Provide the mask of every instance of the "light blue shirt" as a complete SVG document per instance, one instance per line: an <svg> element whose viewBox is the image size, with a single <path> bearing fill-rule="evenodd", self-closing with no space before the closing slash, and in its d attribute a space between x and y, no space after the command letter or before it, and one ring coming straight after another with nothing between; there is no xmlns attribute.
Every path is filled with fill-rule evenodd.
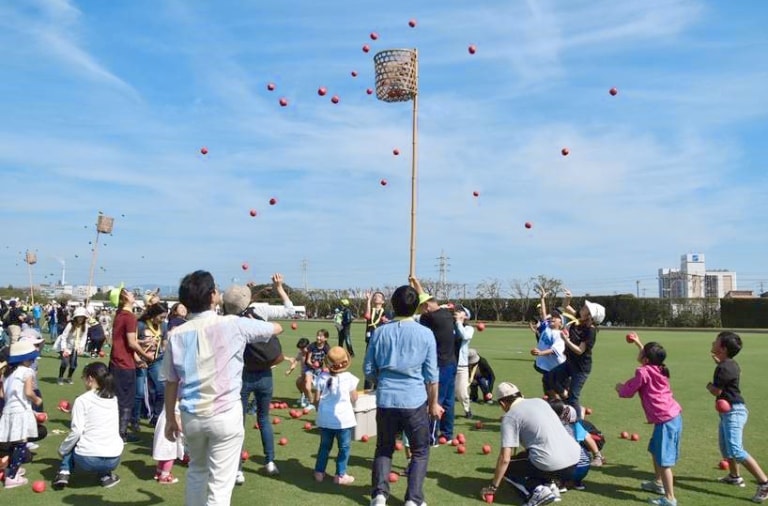
<svg viewBox="0 0 768 506"><path fill-rule="evenodd" d="M364 361L364 372L367 377L373 379L377 383L376 392L377 408L389 408L414 409L423 405L427 400L426 384L438 382L439 376L437 362L436 342L432 331L411 319L405 319L380 326L372 334Z"/></svg>

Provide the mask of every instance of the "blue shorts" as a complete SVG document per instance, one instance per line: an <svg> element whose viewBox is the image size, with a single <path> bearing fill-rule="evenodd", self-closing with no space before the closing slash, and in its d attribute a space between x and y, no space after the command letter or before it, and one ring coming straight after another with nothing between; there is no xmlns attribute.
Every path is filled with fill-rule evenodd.
<svg viewBox="0 0 768 506"><path fill-rule="evenodd" d="M676 463L679 457L680 440L682 432L682 415L679 415L665 423L655 424L654 429L648 448L658 466L663 467L673 467Z"/></svg>
<svg viewBox="0 0 768 506"><path fill-rule="evenodd" d="M742 441L744 426L746 425L748 417L748 411L745 404L741 403L733 404L729 412L720 414L720 421L718 431L718 438L721 455L725 458L732 458L741 463L749 457L749 454L744 450Z"/></svg>

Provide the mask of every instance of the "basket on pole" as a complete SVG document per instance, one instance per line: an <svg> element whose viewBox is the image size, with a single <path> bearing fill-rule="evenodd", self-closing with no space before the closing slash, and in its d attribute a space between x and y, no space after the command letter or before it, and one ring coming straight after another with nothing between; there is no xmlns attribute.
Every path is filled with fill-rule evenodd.
<svg viewBox="0 0 768 506"><path fill-rule="evenodd" d="M378 52L374 57L374 61L376 84L376 95L379 100L392 103L412 101L413 105L412 114L412 173L411 196L410 247L410 262L409 275L415 278L416 228L417 194L417 167L418 93L418 53L416 49L389 49Z"/></svg>
<svg viewBox="0 0 768 506"><path fill-rule="evenodd" d="M114 218L101 214L99 214L97 219L96 228L97 233L95 242L93 243L92 254L87 291L85 301L86 306L90 300L95 268L97 258L97 253L100 234L112 234L114 223Z"/></svg>
<svg viewBox="0 0 768 506"><path fill-rule="evenodd" d="M32 266L37 263L37 256L34 252L27 250L25 256L25 262L27 263L28 267L30 298L31 302L34 306L34 290L32 274Z"/></svg>

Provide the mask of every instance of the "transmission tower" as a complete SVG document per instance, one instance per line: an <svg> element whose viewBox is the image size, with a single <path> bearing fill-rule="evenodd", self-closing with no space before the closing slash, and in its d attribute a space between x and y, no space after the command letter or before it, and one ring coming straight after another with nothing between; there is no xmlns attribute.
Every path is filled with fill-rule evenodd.
<svg viewBox="0 0 768 506"><path fill-rule="evenodd" d="M308 294L308 261L305 257L301 262L302 280L303 278L304 292Z"/></svg>
<svg viewBox="0 0 768 506"><path fill-rule="evenodd" d="M449 270L450 265L447 261L451 259L446 256L443 250L441 250L441 255L437 258L438 262L437 266L439 274L438 282L439 290L438 298L446 299L448 295L446 292L447 282L447 273Z"/></svg>

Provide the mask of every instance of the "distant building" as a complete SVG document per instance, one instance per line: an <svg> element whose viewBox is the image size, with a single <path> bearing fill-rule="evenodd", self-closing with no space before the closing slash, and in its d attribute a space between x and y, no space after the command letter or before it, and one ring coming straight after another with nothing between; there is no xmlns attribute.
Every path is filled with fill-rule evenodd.
<svg viewBox="0 0 768 506"><path fill-rule="evenodd" d="M659 298L684 298L688 299L697 298L723 298L726 293L737 290L737 282L736 273L725 269L706 270L705 255L696 253L689 253L681 256L680 269L668 268L662 268L658 269L659 293Z"/></svg>

